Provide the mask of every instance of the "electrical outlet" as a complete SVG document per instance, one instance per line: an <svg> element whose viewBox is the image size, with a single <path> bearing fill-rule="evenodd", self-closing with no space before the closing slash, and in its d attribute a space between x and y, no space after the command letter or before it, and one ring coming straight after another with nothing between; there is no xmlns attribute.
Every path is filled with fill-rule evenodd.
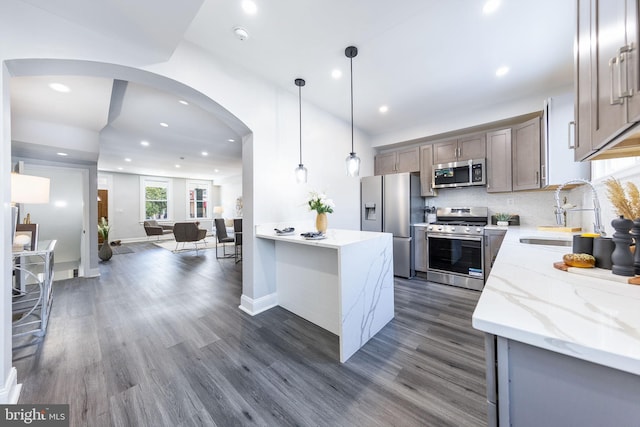
<svg viewBox="0 0 640 427"><path fill-rule="evenodd" d="M507 201L507 205L511 205L510 206L514 205L514 199L512 198L508 198Z"/></svg>

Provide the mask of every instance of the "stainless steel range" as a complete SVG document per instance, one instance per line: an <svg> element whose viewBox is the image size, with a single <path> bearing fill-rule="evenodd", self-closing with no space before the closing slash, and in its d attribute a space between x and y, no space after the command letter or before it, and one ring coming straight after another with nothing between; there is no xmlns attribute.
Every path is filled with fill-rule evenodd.
<svg viewBox="0 0 640 427"><path fill-rule="evenodd" d="M459 208L437 208L437 221L427 227L426 237L428 250L427 263L427 280L477 290L481 290L484 285L484 228L488 222L488 207L461 207Z"/></svg>

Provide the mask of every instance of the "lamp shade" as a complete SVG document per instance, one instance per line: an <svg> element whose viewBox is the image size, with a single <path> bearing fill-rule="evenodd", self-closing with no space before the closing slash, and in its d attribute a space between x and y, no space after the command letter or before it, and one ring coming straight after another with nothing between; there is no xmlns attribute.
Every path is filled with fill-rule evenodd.
<svg viewBox="0 0 640 427"><path fill-rule="evenodd" d="M13 173L11 175L11 203L35 204L46 203L49 203L50 183L50 178Z"/></svg>
<svg viewBox="0 0 640 427"><path fill-rule="evenodd" d="M214 206L213 212L215 213L213 214L222 214L223 212L223 207L221 206Z"/></svg>

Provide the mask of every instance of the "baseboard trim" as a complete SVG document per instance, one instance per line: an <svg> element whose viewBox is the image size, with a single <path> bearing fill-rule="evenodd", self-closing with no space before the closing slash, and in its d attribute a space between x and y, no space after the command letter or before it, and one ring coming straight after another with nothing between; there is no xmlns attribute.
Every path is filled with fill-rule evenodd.
<svg viewBox="0 0 640 427"><path fill-rule="evenodd" d="M241 297L241 303L239 309L247 313L252 316L254 316L278 305L277 300L277 293L273 293L264 296L257 299L253 299L243 294Z"/></svg>
<svg viewBox="0 0 640 427"><path fill-rule="evenodd" d="M9 374L2 389L0 389L0 404L17 404L21 392L22 384L17 384L17 371L15 367L11 367Z"/></svg>

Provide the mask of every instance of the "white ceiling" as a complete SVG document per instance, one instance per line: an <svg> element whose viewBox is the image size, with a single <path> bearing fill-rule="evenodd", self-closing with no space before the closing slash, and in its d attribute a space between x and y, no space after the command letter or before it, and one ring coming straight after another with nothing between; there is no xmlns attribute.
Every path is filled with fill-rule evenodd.
<svg viewBox="0 0 640 427"><path fill-rule="evenodd" d="M349 122L350 118L349 89L349 61L343 50L353 44L360 52L353 60L354 84L354 120L356 127L373 137L433 122L550 91L572 83L574 2L570 0L505 0L492 15L482 14L483 0L280 0L276 1L254 0L259 11L250 16L241 9L241 0L192 0L184 2L144 0L148 8L123 9L120 0L104 0L98 14L81 0L23 0L29 4L90 27L100 33L130 40L132 44L152 50L159 57L168 57L182 39L198 45L222 61L233 63L296 95L295 77L305 78L302 98ZM72 92L63 97L48 89L40 78L24 77L12 87L12 114L84 126L101 132L99 169L113 170L123 166L130 172L167 174L177 176L203 174L213 177L212 170L228 168L229 173L239 172L241 150L226 139L238 137L220 121L196 107L177 104L178 97L130 83L120 98L122 108L112 105L110 80L72 78ZM241 25L251 36L240 42L231 31ZM495 70L504 64L511 69L505 77L496 78ZM338 81L330 77L333 69L341 69L344 75ZM204 150L221 154L203 158L199 153ZM390 110L382 115L377 108L386 104ZM145 149L138 142L148 139L152 145ZM170 124L169 128L158 128L161 120ZM184 168L175 170L184 156ZM123 165L125 155L133 161Z"/></svg>

